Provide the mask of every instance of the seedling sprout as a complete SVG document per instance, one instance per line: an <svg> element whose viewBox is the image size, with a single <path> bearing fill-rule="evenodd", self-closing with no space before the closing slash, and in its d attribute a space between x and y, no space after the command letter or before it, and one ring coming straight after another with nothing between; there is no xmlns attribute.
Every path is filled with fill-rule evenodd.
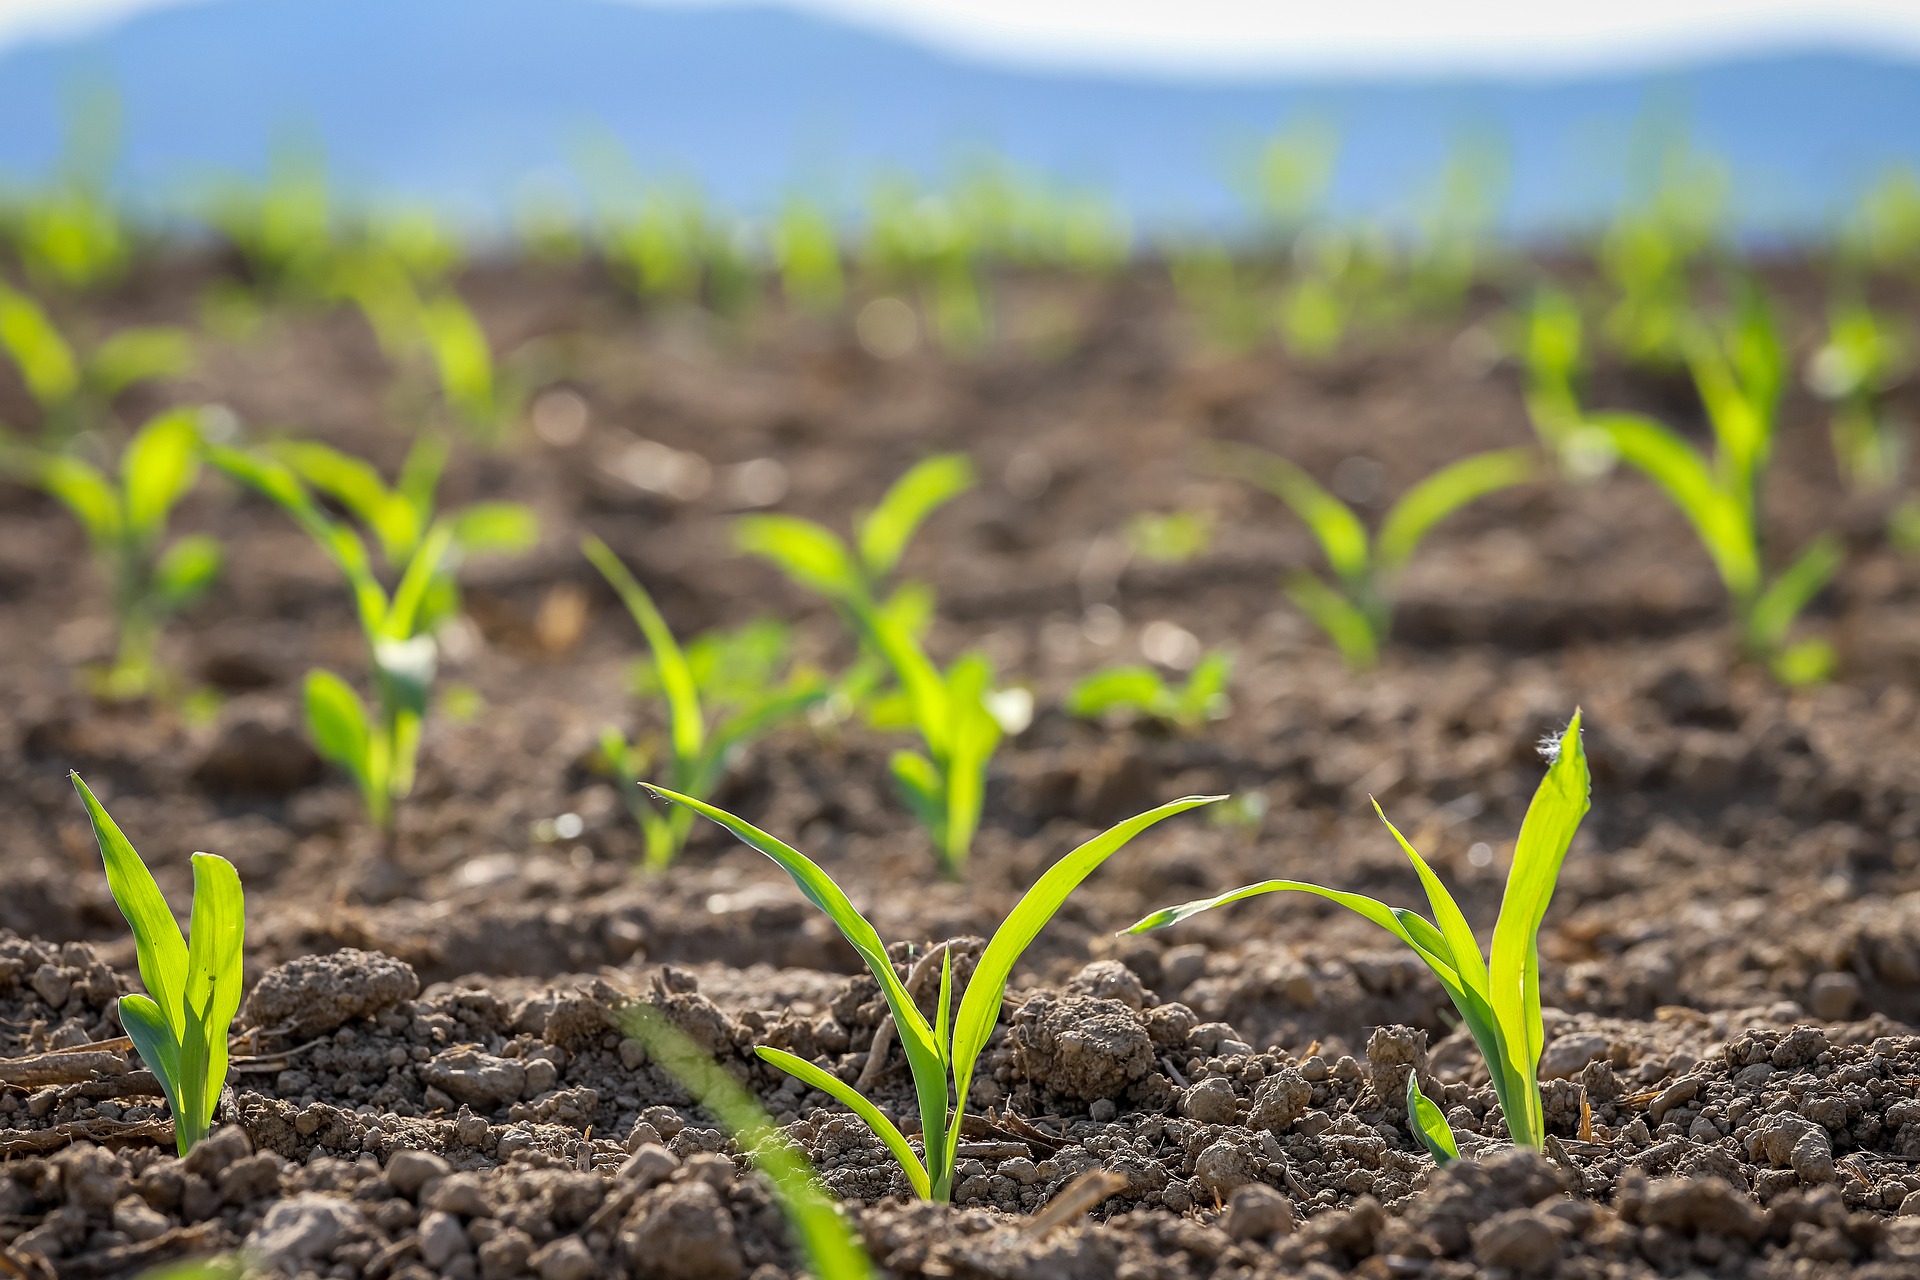
<svg viewBox="0 0 1920 1280"><path fill-rule="evenodd" d="M848 1106L886 1144L919 1196L943 1203L951 1198L958 1139L976 1064L997 1022L1011 970L1030 943L1087 876L1134 837L1165 818L1225 797L1188 797L1157 807L1108 829L1056 861L1021 898L987 943L955 1013L951 1007L952 953L943 951L935 1021L930 1025L894 968L878 933L825 871L792 847L736 817L699 800L653 786L656 795L686 805L723 826L783 867L808 899L825 912L877 979L914 1079L921 1125L922 1148L917 1152L897 1126L849 1084L815 1064L782 1050L762 1045L758 1056Z"/></svg>

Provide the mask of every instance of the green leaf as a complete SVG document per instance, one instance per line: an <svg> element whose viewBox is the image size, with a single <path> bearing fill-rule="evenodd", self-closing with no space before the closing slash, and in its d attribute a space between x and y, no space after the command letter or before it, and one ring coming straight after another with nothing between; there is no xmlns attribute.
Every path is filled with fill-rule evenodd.
<svg viewBox="0 0 1920 1280"><path fill-rule="evenodd" d="M191 337L181 329L163 326L125 328L102 342L88 355L86 377L101 396L109 398L140 382L179 377L189 372L195 362Z"/></svg>
<svg viewBox="0 0 1920 1280"><path fill-rule="evenodd" d="M197 413L181 409L160 415L141 427L120 459L125 496L125 513L129 534L138 539L151 539L161 531L173 506L191 488L197 477L197 453L201 442Z"/></svg>
<svg viewBox="0 0 1920 1280"><path fill-rule="evenodd" d="M1658 423L1634 415L1612 414L1593 418L1592 425L1604 431L1622 459L1635 466L1661 487L1694 527L1728 589L1737 600L1749 599L1758 586L1760 573L1755 535L1745 503L1723 490L1700 455L1677 434Z"/></svg>
<svg viewBox="0 0 1920 1280"><path fill-rule="evenodd" d="M695 680L684 654L650 596L606 544L590 534L582 539L582 550L618 594L642 632L652 652L655 670L668 705L673 750L679 762L690 763L701 754L706 735L706 726Z"/></svg>
<svg viewBox="0 0 1920 1280"><path fill-rule="evenodd" d="M1747 622L1747 641L1754 654L1769 654L1779 648L1796 618L1833 577L1844 561L1844 545L1838 537L1825 532L1813 539L1795 560L1755 602Z"/></svg>
<svg viewBox="0 0 1920 1280"><path fill-rule="evenodd" d="M1476 454L1448 465L1413 486L1389 509L1376 540L1377 572L1391 575L1403 568L1427 533L1444 518L1480 497L1529 481L1535 472L1531 450L1511 449Z"/></svg>
<svg viewBox="0 0 1920 1280"><path fill-rule="evenodd" d="M194 853L192 860L195 886L190 927L184 1010L190 1031L198 1030L205 1057L198 1072L187 1071L182 1094L191 1099L197 1087L199 1110L191 1116L195 1138L206 1134L227 1076L228 1059L227 1032L241 1001L244 930L244 899L237 872L228 861L210 853Z"/></svg>
<svg viewBox="0 0 1920 1280"><path fill-rule="evenodd" d="M1590 780L1580 732L1581 716L1577 710L1560 737L1556 757L1533 797L1522 825L1493 937L1489 985L1492 1008L1508 1049L1511 1067L1523 1086L1527 1128L1523 1132L1507 1114L1517 1141L1538 1148L1544 1136L1536 1073L1543 1042L1537 939L1563 861L1589 805Z"/></svg>
<svg viewBox="0 0 1920 1280"><path fill-rule="evenodd" d="M434 363L444 397L450 406L471 420L483 422L492 417L495 405L494 363L486 335L469 308L456 294L443 293L420 306L417 319Z"/></svg>
<svg viewBox="0 0 1920 1280"><path fill-rule="evenodd" d="M1838 664L1838 656L1831 644L1821 639L1809 639L1785 647L1774 656L1769 667L1776 679L1789 688L1805 687L1823 683L1831 679Z"/></svg>
<svg viewBox="0 0 1920 1280"><path fill-rule="evenodd" d="M776 726L809 710L830 696L830 687L818 676L797 679L788 689L747 708L720 724L709 739L704 754L707 761L700 770L703 790L711 788L728 753L764 735Z"/></svg>
<svg viewBox="0 0 1920 1280"><path fill-rule="evenodd" d="M188 974L188 944L148 868L101 804L77 773L69 774L86 809L99 846L112 896L134 933L138 966L144 986L161 1012L163 1022L174 1044L178 1042L185 1025L181 1001Z"/></svg>
<svg viewBox="0 0 1920 1280"><path fill-rule="evenodd" d="M859 557L869 577L879 580L895 569L914 532L936 509L975 485L977 473L966 454L954 453L930 457L915 465L891 486L877 507L858 524Z"/></svg>
<svg viewBox="0 0 1920 1280"><path fill-rule="evenodd" d="M281 441L271 446L272 454L309 485L337 500L374 534L388 563L399 564L412 552L425 527L413 504L388 488L375 468L365 461L314 441Z"/></svg>
<svg viewBox="0 0 1920 1280"><path fill-rule="evenodd" d="M190 1107L182 1091L183 1069L174 1031L158 1004L146 995L128 994L120 998L118 1005L121 1024L143 1061L159 1082L174 1118L177 1153L184 1156L189 1148L188 1141Z"/></svg>
<svg viewBox="0 0 1920 1280"><path fill-rule="evenodd" d="M197 599L217 578L223 563L223 550L217 538L202 534L180 538L161 557L155 567L154 586L163 607L169 611L181 608Z"/></svg>
<svg viewBox="0 0 1920 1280"><path fill-rule="evenodd" d="M896 1029L908 1054L943 1065L946 1055L933 1039L932 1030L895 972L879 935L827 873L795 849L737 817L696 798L645 783L654 794L689 807L726 828L745 843L765 854L789 874L805 897L826 914L875 975L896 1021ZM920 1082L920 1062L913 1063L916 1082Z"/></svg>
<svg viewBox="0 0 1920 1280"><path fill-rule="evenodd" d="M539 538L539 522L533 511L522 504L505 502L485 502L466 506L450 516L454 538L464 549L474 552L518 553L534 548Z"/></svg>
<svg viewBox="0 0 1920 1280"><path fill-rule="evenodd" d="M1379 637L1375 635L1374 624L1365 611L1311 573L1302 570L1288 580L1285 590L1289 600L1323 630L1334 643L1349 668L1356 670L1368 670L1378 663Z"/></svg>
<svg viewBox="0 0 1920 1280"><path fill-rule="evenodd" d="M72 512L81 521L95 547L105 550L113 548L124 532L123 514L120 495L108 479L90 464L68 455L52 455L41 458L35 470L38 485Z"/></svg>
<svg viewBox="0 0 1920 1280"><path fill-rule="evenodd" d="M1225 475L1248 480L1275 494L1291 508L1317 538L1334 572L1349 582L1363 581L1369 573L1369 539L1364 526L1352 510L1296 465L1279 456L1244 446L1215 446L1214 469Z"/></svg>
<svg viewBox="0 0 1920 1280"><path fill-rule="evenodd" d="M349 528L332 521L319 509L297 474L285 463L219 445L208 450L205 457L219 470L255 490L284 509L337 564L353 593L362 628L371 643L380 635L387 620L389 599L375 575L363 541Z"/></svg>
<svg viewBox="0 0 1920 1280"><path fill-rule="evenodd" d="M1460 1160L1458 1148L1449 1124L1438 1106L1425 1096L1419 1087L1417 1071L1408 1070L1406 1099L1411 1129L1438 1165L1442 1167Z"/></svg>
<svg viewBox="0 0 1920 1280"><path fill-rule="evenodd" d="M425 536L414 550L378 629L379 642L395 642L413 639L421 621L423 605L441 576L444 563L454 549L455 538L452 526L445 522L438 522L429 528Z"/></svg>
<svg viewBox="0 0 1920 1280"><path fill-rule="evenodd" d="M924 755L916 751L901 749L892 753L889 758L890 773L905 803L922 827L938 840L945 821L944 785L938 767Z"/></svg>
<svg viewBox="0 0 1920 1280"><path fill-rule="evenodd" d="M852 1110L887 1147L911 1183L916 1194L923 1198L930 1197L930 1181L926 1168L898 1127L873 1104L850 1085L812 1063L793 1054L770 1046L761 1046L756 1049L758 1056L809 1086L827 1094Z"/></svg>
<svg viewBox="0 0 1920 1280"><path fill-rule="evenodd" d="M974 1067L996 1024L1012 969L1035 937L1088 875L1137 835L1168 817L1227 798L1223 796L1188 796L1157 807L1115 825L1057 860L1019 900L983 950L965 991L954 1024L951 1058L958 1108L964 1111Z"/></svg>
<svg viewBox="0 0 1920 1280"><path fill-rule="evenodd" d="M72 349L35 302L0 282L0 349L4 349L19 370L31 397L44 411L71 400L80 384L79 367Z"/></svg>
<svg viewBox="0 0 1920 1280"><path fill-rule="evenodd" d="M393 490L412 507L419 527L424 528L431 520L438 483L451 453L451 446L443 435L433 432L423 432L416 436L404 460Z"/></svg>
<svg viewBox="0 0 1920 1280"><path fill-rule="evenodd" d="M865 597L866 587L860 571L841 540L830 531L813 522L795 517L776 515L759 515L740 518L735 524L735 544L744 552L768 559L799 584L840 601Z"/></svg>
<svg viewBox="0 0 1920 1280"><path fill-rule="evenodd" d="M1374 806L1376 813L1414 867L1427 896L1440 937L1440 946L1428 943L1428 950L1435 950L1447 960L1463 985L1482 992L1487 989L1488 973L1474 933L1452 896L1425 860L1386 817L1376 800Z"/></svg>
<svg viewBox="0 0 1920 1280"><path fill-rule="evenodd" d="M1125 709L1156 716L1171 697L1162 679L1154 669L1144 666L1119 666L1095 672L1076 683L1068 693L1065 704L1070 714L1084 718L1097 718L1114 709Z"/></svg>
<svg viewBox="0 0 1920 1280"><path fill-rule="evenodd" d="M992 668L982 654L966 654L949 668L946 680L946 710L949 732L946 758L943 764L946 803L943 823L936 830L948 869L956 873L964 864L983 808L986 766L1001 739L1002 729L985 702L992 684Z"/></svg>
<svg viewBox="0 0 1920 1280"><path fill-rule="evenodd" d="M321 756L354 776L364 791L371 787L370 730L365 705L357 693L338 676L328 671L317 669L308 673L304 689L305 714L309 732Z"/></svg>
<svg viewBox="0 0 1920 1280"><path fill-rule="evenodd" d="M1227 653L1215 652L1207 655L1195 666L1172 708L1173 719L1184 725L1196 725L1204 720L1224 716L1227 706L1227 689L1232 669L1232 657Z"/></svg>

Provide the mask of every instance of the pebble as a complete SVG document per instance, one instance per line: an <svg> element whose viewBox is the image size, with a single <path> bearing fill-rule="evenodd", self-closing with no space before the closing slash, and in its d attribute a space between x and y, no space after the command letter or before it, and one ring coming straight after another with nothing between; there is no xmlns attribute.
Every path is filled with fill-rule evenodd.
<svg viewBox="0 0 1920 1280"><path fill-rule="evenodd" d="M400 1194L410 1199L417 1199L422 1188L435 1179L447 1176L453 1171L447 1161L431 1153L415 1150L398 1150L390 1157L386 1169L387 1180Z"/></svg>
<svg viewBox="0 0 1920 1280"><path fill-rule="evenodd" d="M1259 1240L1291 1232L1294 1224L1294 1208L1290 1199L1277 1190L1262 1183L1250 1183L1233 1190L1222 1225L1230 1237L1238 1241Z"/></svg>

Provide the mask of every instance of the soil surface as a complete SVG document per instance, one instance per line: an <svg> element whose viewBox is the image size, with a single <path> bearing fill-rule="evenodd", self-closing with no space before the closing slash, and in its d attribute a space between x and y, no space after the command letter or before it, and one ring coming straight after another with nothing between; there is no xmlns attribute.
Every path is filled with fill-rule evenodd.
<svg viewBox="0 0 1920 1280"><path fill-rule="evenodd" d="M1531 441L1497 289L1456 315L1362 336L1331 359L1209 349L1153 268L1102 280L1008 279L998 287L1002 334L977 353L870 355L851 323L761 309L738 321L636 307L595 270L476 266L460 282L498 348L554 385L501 447L457 454L445 499L514 498L541 514L539 549L466 567L466 619L443 639L443 681L463 688L464 715L437 714L392 840L375 840L346 781L315 759L298 724L300 679L314 665L359 676L361 639L332 566L279 512L208 479L175 519L227 542L228 573L166 636L166 661L221 697L214 714L92 701L79 670L108 651L106 600L74 521L36 493L0 486L0 1061L0 1240L13 1273L98 1278L245 1245L263 1268L351 1278L784 1277L799 1266L776 1206L711 1120L609 1018L624 1000L651 1001L745 1080L813 1158L888 1273L906 1277L1920 1275L1920 566L1882 544L1884 505L1846 495L1835 478L1821 403L1790 390L1766 498L1776 562L1825 527L1847 535L1850 561L1805 623L1841 653L1835 684L1791 692L1730 661L1723 595L1687 524L1638 476L1535 485L1491 498L1442 525L1412 565L1380 670L1350 674L1279 591L1318 551L1276 500L1196 465L1203 440L1255 442L1382 501L1464 452ZM871 1053L885 1004L853 953L774 865L708 825L666 875L639 877L636 825L590 757L603 725L657 732L659 709L631 692L641 638L577 548L591 530L629 561L681 636L770 615L793 622L803 656L833 666L851 654L831 611L733 548L730 521L760 507L845 525L915 459L954 448L973 455L983 483L932 518L903 567L937 592L936 656L980 648L1037 699L1033 723L994 758L983 825L964 883L945 883L886 775L894 738L853 722L785 727L742 756L715 801L797 845L838 877L908 968L931 946L951 942L959 979L1020 891L1051 861L1105 824L1186 793L1232 793L1231 821L1191 813L1150 830L1094 874L1028 952L979 1075L953 1207L916 1204L884 1150L845 1110L753 1058L773 1043L873 1086L892 1115L914 1113L904 1058ZM1414 905L1419 886L1367 803L1372 795L1489 928L1547 735L1583 707L1594 797L1541 936L1551 1160L1511 1149L1479 1059L1428 972L1372 926L1318 901L1274 894L1138 939L1114 932L1151 909L1275 875L1312 879ZM229 856L247 885L249 982L222 1129L181 1161L151 1078L123 1050L114 1002L139 979L68 769L82 772L182 907L195 848ZM250 439L297 431L397 467L413 399L354 314L278 308L245 340L204 338L196 375L127 398L128 421L171 401L228 405ZM1059 702L1076 677L1192 644L1235 654L1230 714L1197 730L1073 720ZM158 256L110 296L63 310L71 328L192 321L220 262ZM1587 398L1705 433L1698 402L1676 375L1603 364ZM1128 551L1127 522L1140 513L1205 512L1213 541L1188 564L1156 564ZM1406 1130L1407 1071L1445 1108L1471 1160L1439 1173ZM1816 272L1789 262L1774 273L1799 358L1816 342L1825 304ZM1062 1222L1028 1220L1087 1171L1111 1171L1108 1196ZM33 423L24 390L0 369L0 422Z"/></svg>

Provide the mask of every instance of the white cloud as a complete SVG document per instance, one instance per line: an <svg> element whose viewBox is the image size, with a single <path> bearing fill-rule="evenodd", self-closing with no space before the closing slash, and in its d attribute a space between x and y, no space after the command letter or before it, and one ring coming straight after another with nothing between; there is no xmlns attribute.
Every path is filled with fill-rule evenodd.
<svg viewBox="0 0 1920 1280"><path fill-rule="evenodd" d="M1912 0L1605 0L1570 4L1536 0L1130 0L788 0L795 6L914 36L950 48L1023 62L1170 71L1490 70L1524 74L1637 63L1795 43L1843 44L1920 56L1920 4ZM101 26L132 13L182 0L0 0L0 45L36 34L65 34ZM727 3L731 0L669 0L685 4Z"/></svg>

